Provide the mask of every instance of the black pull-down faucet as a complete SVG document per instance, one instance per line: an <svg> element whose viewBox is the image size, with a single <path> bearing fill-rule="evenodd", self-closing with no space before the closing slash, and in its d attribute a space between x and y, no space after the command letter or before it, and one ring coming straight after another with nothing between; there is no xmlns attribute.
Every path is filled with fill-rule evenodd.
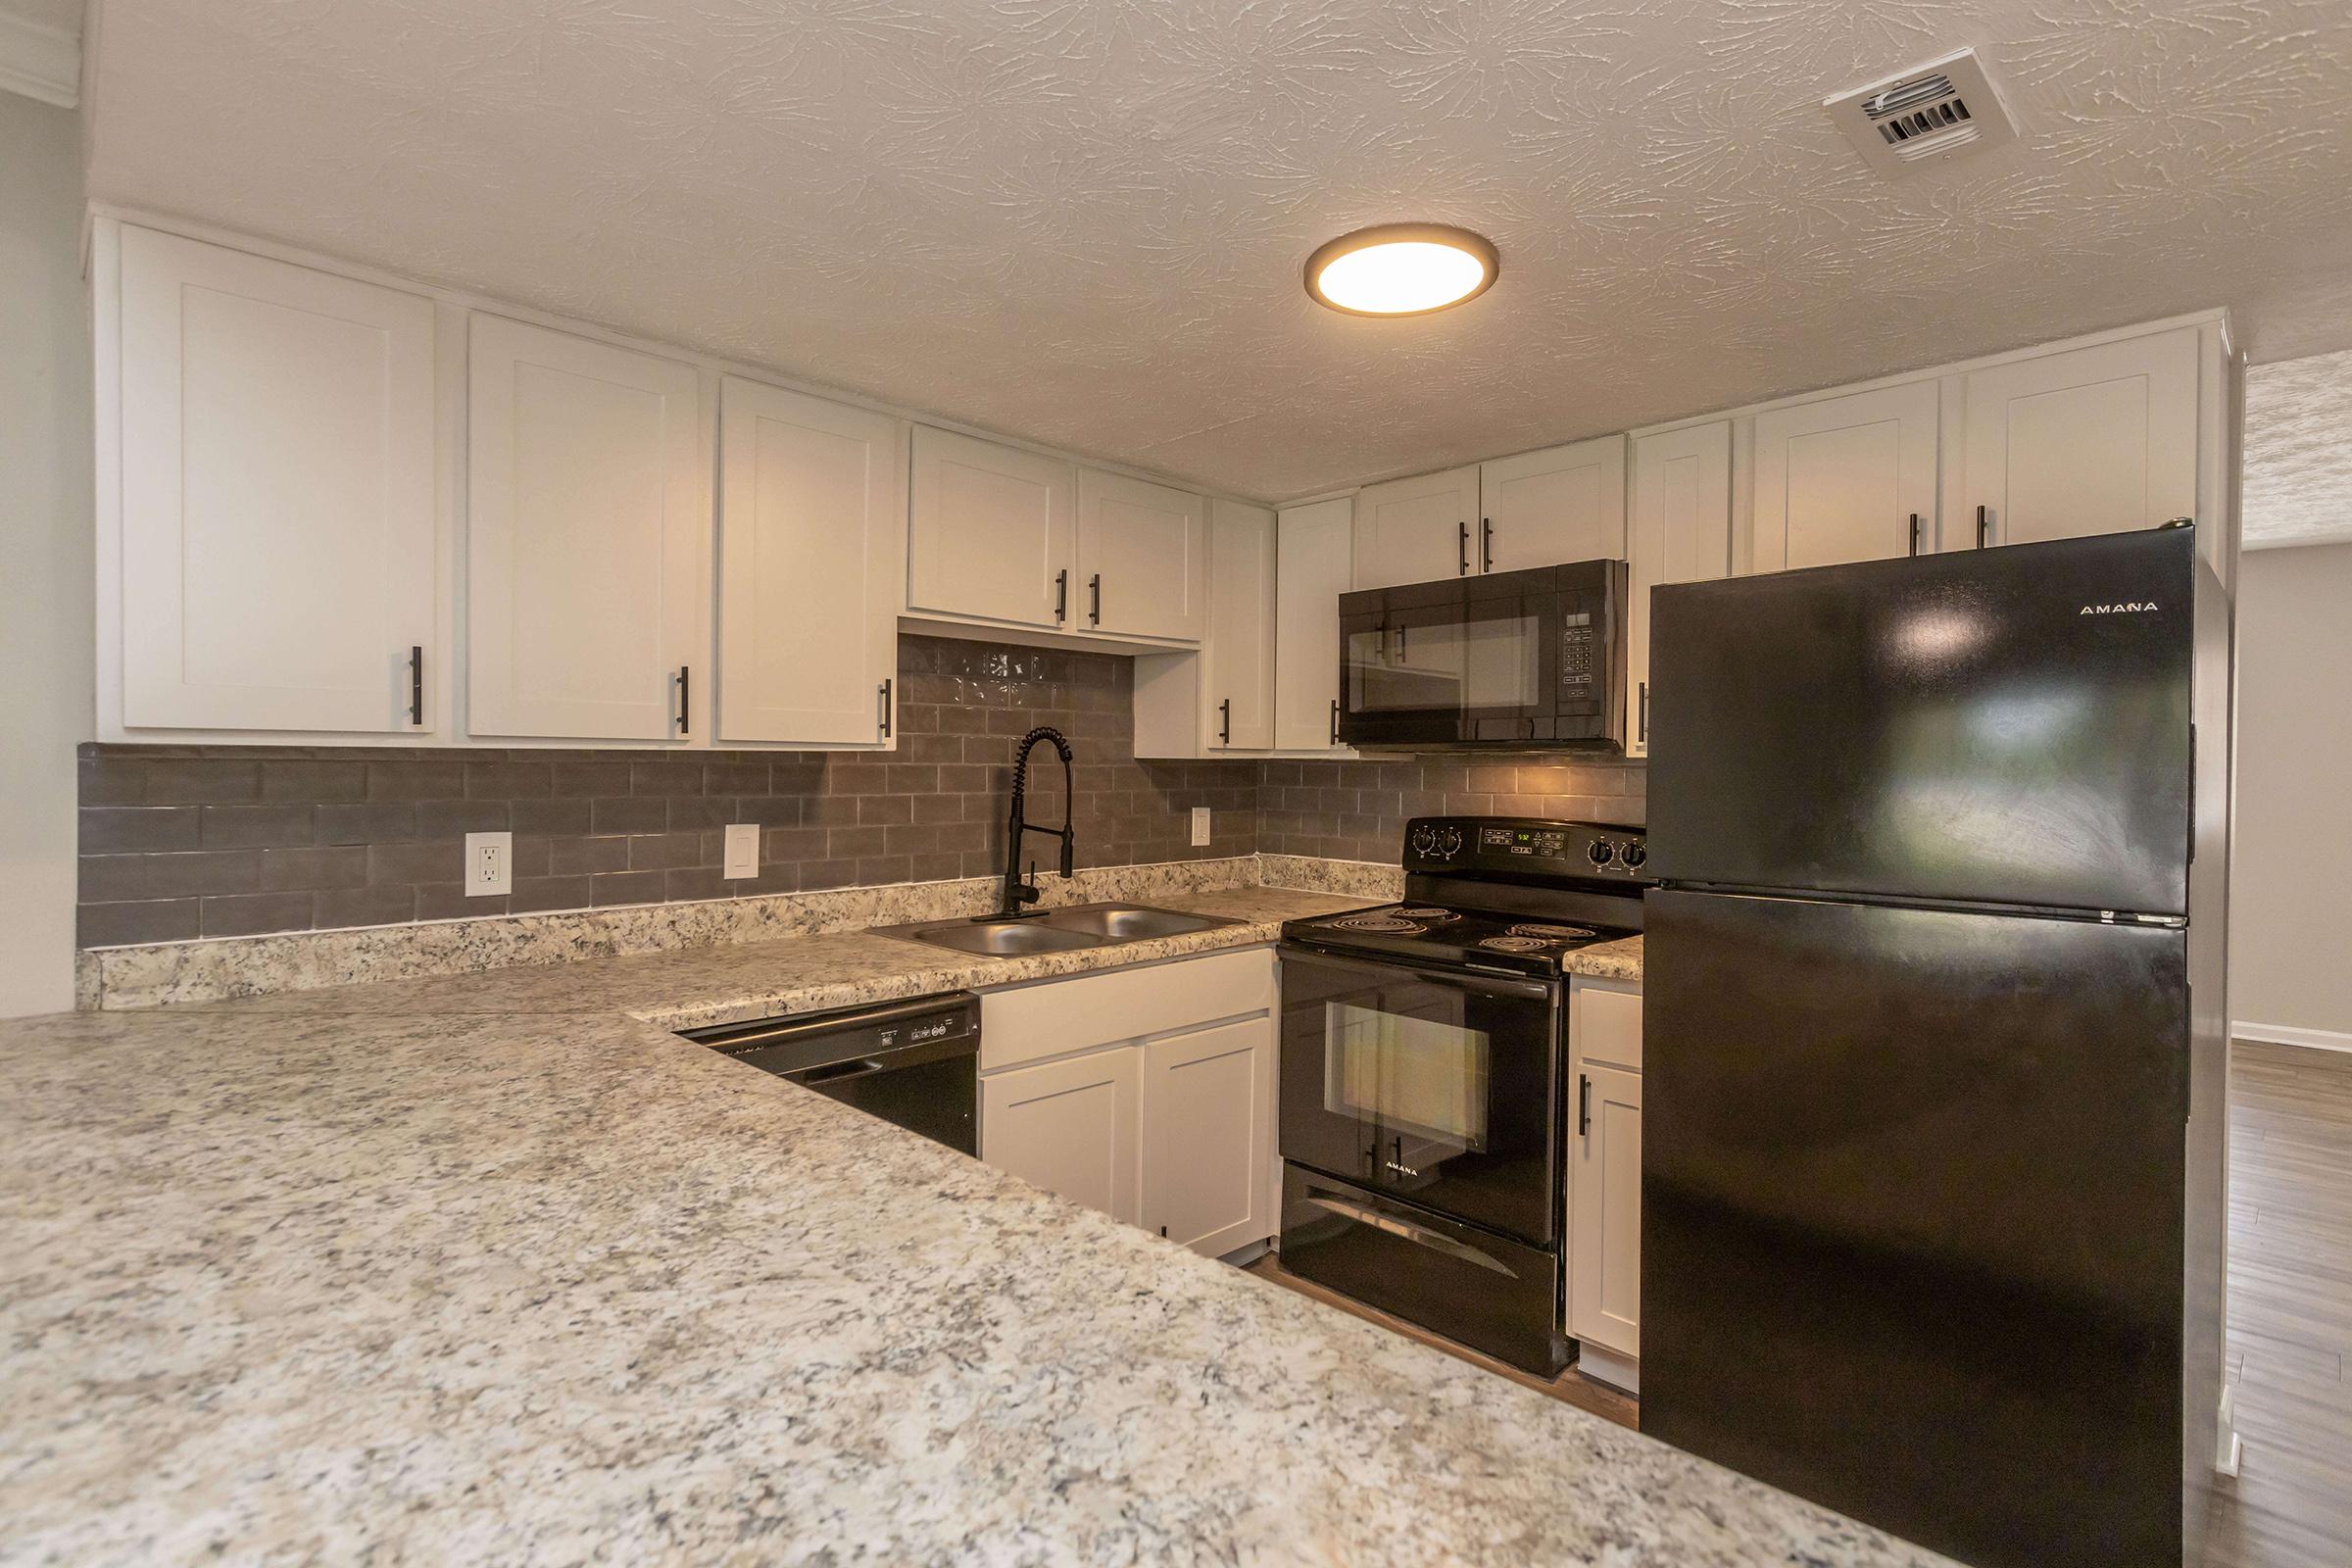
<svg viewBox="0 0 2352 1568"><path fill-rule="evenodd" d="M1074 804L1071 748L1058 730L1042 725L1031 730L1021 739L1013 764L1004 875L1000 908L982 919L1015 918L1043 911L1023 908L1041 899L1040 889L1020 877L1019 864L1024 836L1031 832L1055 833L1060 844L1059 872L1066 879L1073 874L1073 833L1070 814ZM1058 830L1027 822L1025 818L1027 766L1031 750L1041 741L1050 742L1059 757L1064 770L1064 820Z"/></svg>

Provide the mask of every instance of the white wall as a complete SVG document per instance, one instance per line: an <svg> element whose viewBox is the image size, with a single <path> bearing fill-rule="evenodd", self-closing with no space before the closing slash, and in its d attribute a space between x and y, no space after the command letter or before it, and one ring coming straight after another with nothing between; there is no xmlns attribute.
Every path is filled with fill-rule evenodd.
<svg viewBox="0 0 2352 1568"><path fill-rule="evenodd" d="M82 192L76 114L0 91L0 1017L71 1007L75 888L75 746L92 732L91 450L88 330L78 257Z"/></svg>
<svg viewBox="0 0 2352 1568"><path fill-rule="evenodd" d="M2234 858L2231 865L2230 1006L2239 1034L2352 1047L2352 544L2249 551L2242 557L2237 600L2238 692Z"/></svg>

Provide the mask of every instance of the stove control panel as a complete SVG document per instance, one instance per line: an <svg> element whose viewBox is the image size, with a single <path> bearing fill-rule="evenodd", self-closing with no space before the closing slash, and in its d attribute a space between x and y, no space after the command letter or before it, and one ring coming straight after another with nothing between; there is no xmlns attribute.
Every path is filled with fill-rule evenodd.
<svg viewBox="0 0 2352 1568"><path fill-rule="evenodd" d="M1646 839L1642 827L1561 820L1478 817L1415 818L1406 829L1404 869L1424 873L1496 871L1627 882L1645 882Z"/></svg>

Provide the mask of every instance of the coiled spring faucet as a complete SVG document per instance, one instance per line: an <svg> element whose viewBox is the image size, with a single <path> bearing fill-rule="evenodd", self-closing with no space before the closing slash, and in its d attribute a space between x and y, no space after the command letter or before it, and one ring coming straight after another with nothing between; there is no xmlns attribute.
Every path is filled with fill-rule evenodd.
<svg viewBox="0 0 2352 1568"><path fill-rule="evenodd" d="M1071 748L1058 730L1046 725L1030 730L1020 741L1013 765L1004 875L1001 907L985 919L1016 918L1039 911L1023 908L1041 899L1040 888L1019 876L1020 854L1025 837L1030 831L1056 834L1060 844L1059 872L1066 879L1073 875L1074 844L1071 814L1074 804ZM1027 767L1030 751L1042 741L1052 743L1064 768L1064 820L1058 830L1030 823L1025 819ZM1032 861L1030 876L1036 872Z"/></svg>

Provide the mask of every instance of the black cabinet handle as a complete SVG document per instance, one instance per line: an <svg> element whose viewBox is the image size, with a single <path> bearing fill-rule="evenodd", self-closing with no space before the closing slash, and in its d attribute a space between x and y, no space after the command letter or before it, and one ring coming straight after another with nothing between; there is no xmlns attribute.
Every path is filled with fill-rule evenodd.
<svg viewBox="0 0 2352 1568"><path fill-rule="evenodd" d="M1055 585L1056 595L1054 612L1054 619L1058 622L1066 618L1067 605L1066 606L1069 571L1065 568L1056 572Z"/></svg>
<svg viewBox="0 0 2352 1568"><path fill-rule="evenodd" d="M1482 557L1481 572L1493 571L1493 526L1490 518L1482 518L1482 537L1481 541Z"/></svg>
<svg viewBox="0 0 2352 1568"><path fill-rule="evenodd" d="M1231 745L1231 699L1224 699L1219 704L1221 716L1220 745Z"/></svg>
<svg viewBox="0 0 2352 1568"><path fill-rule="evenodd" d="M410 688L409 715L412 726L420 727L424 724L422 709L422 682L423 651L421 646L413 646L409 659Z"/></svg>
<svg viewBox="0 0 2352 1568"><path fill-rule="evenodd" d="M1590 1095L1592 1084L1589 1076L1579 1073L1579 1137L1589 1136L1591 1127Z"/></svg>
<svg viewBox="0 0 2352 1568"><path fill-rule="evenodd" d="M1989 523L1988 509L1984 506L1981 505L1976 508L1977 548L1985 548L1989 541Z"/></svg>
<svg viewBox="0 0 2352 1568"><path fill-rule="evenodd" d="M1914 557L1920 554L1923 531L1922 515L1916 512L1909 514L1909 554Z"/></svg>
<svg viewBox="0 0 2352 1568"><path fill-rule="evenodd" d="M1098 573L1092 576L1090 580L1091 605L1090 613L1090 622L1099 625L1101 617L1102 594L1102 575Z"/></svg>
<svg viewBox="0 0 2352 1568"><path fill-rule="evenodd" d="M887 678L878 686L879 700L879 731L883 739L891 738L893 730L892 704L891 699L893 679Z"/></svg>
<svg viewBox="0 0 2352 1568"><path fill-rule="evenodd" d="M1638 740L1646 744L1649 722L1650 693L1647 681L1639 683L1639 700Z"/></svg>
<svg viewBox="0 0 2352 1568"><path fill-rule="evenodd" d="M1336 748L1340 743L1340 701L1336 698L1330 702L1330 745Z"/></svg>
<svg viewBox="0 0 2352 1568"><path fill-rule="evenodd" d="M677 678L678 698L677 726L679 737L686 737L689 733L690 711L690 667L681 664Z"/></svg>
<svg viewBox="0 0 2352 1568"><path fill-rule="evenodd" d="M1466 575L1469 568L1468 544L1468 529L1466 520L1457 524L1457 575Z"/></svg>

